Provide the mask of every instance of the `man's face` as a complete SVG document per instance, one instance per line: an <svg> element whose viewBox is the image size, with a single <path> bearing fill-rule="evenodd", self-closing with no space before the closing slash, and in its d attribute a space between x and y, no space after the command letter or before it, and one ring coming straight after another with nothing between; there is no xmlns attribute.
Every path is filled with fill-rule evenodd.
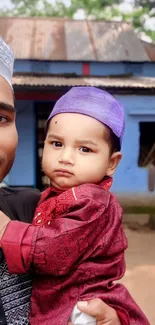
<svg viewBox="0 0 155 325"><path fill-rule="evenodd" d="M12 89L4 78L0 76L0 180L1 182L6 175L7 175L11 168L14 160L17 145L18 141L18 137L15 122L15 115L16 117L14 106L14 102Z"/></svg>

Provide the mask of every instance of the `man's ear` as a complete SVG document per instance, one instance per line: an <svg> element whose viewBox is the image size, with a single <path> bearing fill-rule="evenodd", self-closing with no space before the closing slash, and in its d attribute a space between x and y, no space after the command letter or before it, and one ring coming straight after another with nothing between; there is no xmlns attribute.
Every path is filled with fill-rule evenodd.
<svg viewBox="0 0 155 325"><path fill-rule="evenodd" d="M113 153L111 157L110 156L110 161L109 166L106 172L106 176L113 176L114 173L122 157L122 155L120 151L118 152Z"/></svg>

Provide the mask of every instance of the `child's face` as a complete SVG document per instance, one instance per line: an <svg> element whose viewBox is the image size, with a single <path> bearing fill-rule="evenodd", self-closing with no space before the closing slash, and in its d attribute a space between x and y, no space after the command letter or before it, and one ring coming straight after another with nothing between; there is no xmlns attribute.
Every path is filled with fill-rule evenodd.
<svg viewBox="0 0 155 325"><path fill-rule="evenodd" d="M93 118L81 114L63 113L64 114L59 114L52 118L49 125L43 153L43 158L42 163L44 172L50 179L53 186L59 189L66 189L85 183L99 183L105 175L112 176L121 157L121 153L119 152L110 155L110 146L107 141L106 138L107 127Z"/></svg>

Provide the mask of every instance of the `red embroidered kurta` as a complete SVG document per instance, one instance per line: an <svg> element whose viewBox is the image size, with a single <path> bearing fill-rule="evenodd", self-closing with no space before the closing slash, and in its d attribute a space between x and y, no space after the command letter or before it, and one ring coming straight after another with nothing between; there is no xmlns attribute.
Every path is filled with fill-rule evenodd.
<svg viewBox="0 0 155 325"><path fill-rule="evenodd" d="M33 285L31 301L30 323L33 325L66 325L74 306L78 300L89 299L95 297L99 297L116 309L122 322L122 325L150 325L142 312L133 300L124 286L119 284L114 284L114 281L120 279L123 275L125 270L124 251L127 246L127 241L124 233L122 229L122 210L114 196L107 191L108 183L103 181L100 185L88 184L83 185L61 192L53 188L47 189L42 195L39 205L36 210L33 225L15 221L9 223L1 241L2 248L5 255L10 273L24 273L31 270L33 275Z"/></svg>

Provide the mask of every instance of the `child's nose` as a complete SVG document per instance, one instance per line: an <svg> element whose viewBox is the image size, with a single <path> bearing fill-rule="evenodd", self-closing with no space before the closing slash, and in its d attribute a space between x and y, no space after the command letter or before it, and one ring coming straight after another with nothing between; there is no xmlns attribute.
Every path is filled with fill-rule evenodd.
<svg viewBox="0 0 155 325"><path fill-rule="evenodd" d="M73 150L68 148L66 149L64 148L61 152L59 159L59 163L65 164L69 164L73 165L74 163L74 155Z"/></svg>

